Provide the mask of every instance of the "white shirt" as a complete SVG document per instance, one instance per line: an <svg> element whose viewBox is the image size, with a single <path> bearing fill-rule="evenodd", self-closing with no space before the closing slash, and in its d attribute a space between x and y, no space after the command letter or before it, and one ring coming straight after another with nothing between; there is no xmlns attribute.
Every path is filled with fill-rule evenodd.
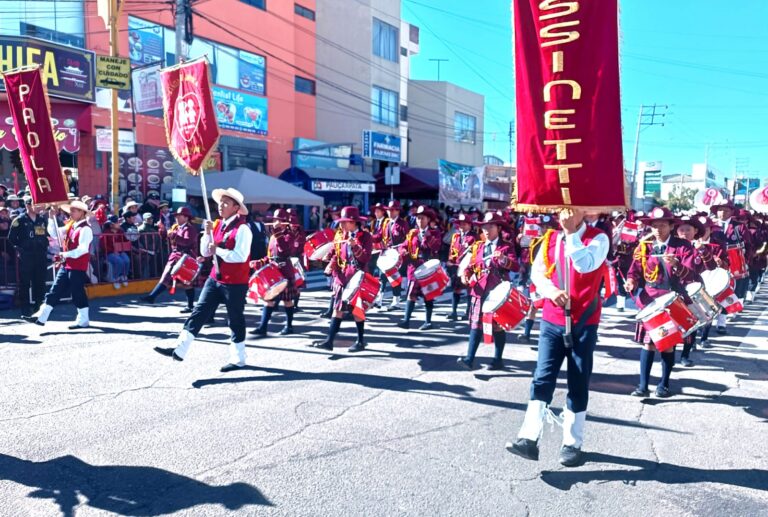
<svg viewBox="0 0 768 517"><path fill-rule="evenodd" d="M60 256L64 258L76 259L90 252L90 245L93 240L93 233L91 229L87 224L87 220L85 219L73 224L73 228L77 228L81 227L79 234L77 248L67 251L61 251ZM58 236L56 231L57 229L54 223L53 218L49 218L48 227L48 232L52 237L56 238L62 242L66 239L66 227L62 228L58 228Z"/></svg>
<svg viewBox="0 0 768 517"><path fill-rule="evenodd" d="M248 224L242 224L237 229L234 249L230 250L218 247L215 250L216 255L225 262L230 263L240 263L245 262L249 259L253 235ZM213 242L212 233L205 232L201 240L200 247L201 256L208 257L214 255L207 247ZM221 222L222 227L225 227L234 221L239 216L236 214L231 217Z"/></svg>
<svg viewBox="0 0 768 517"><path fill-rule="evenodd" d="M559 254L559 244L561 240L565 240L565 255L570 261L576 271L583 274L595 271L604 263L608 254L610 244L606 232L601 232L592 239L586 247L582 241L587 225L583 223L575 233L566 235L560 232L552 236L558 239L556 253ZM554 284L553 280L545 276L544 253L549 252L542 248L535 257L531 272L531 281L536 287L537 292L543 297L548 298L558 289Z"/></svg>
<svg viewBox="0 0 768 517"><path fill-rule="evenodd" d="M486 242L486 246L490 246L490 248L486 253L485 248L483 251L484 255L492 255L496 250L498 243L498 237L492 241L488 241Z"/></svg>

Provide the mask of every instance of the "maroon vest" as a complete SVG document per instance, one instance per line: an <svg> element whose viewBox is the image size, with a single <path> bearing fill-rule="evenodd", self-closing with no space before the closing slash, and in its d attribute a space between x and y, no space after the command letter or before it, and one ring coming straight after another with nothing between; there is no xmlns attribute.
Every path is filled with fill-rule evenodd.
<svg viewBox="0 0 768 517"><path fill-rule="evenodd" d="M79 245L79 241L81 230L86 227L89 227L87 223L76 227L77 223L75 223L68 227L63 244L63 250L68 251L75 250ZM87 271L90 259L90 253L86 253L77 258L65 258L65 269L70 270Z"/></svg>
<svg viewBox="0 0 768 517"><path fill-rule="evenodd" d="M244 262L233 263L225 262L222 258L215 259L211 277L223 284L248 284L250 269L248 256ZM245 224L245 217L240 216L224 228L221 218L215 221L213 231L213 241L218 247L222 242L224 248L230 250L234 249L235 245L237 231L241 225ZM216 274L220 268L220 276Z"/></svg>

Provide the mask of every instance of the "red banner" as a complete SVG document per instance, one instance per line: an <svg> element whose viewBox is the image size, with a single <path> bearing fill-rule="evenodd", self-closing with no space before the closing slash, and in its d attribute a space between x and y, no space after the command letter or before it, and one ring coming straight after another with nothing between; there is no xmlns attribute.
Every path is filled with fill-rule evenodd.
<svg viewBox="0 0 768 517"><path fill-rule="evenodd" d="M617 209L626 207L623 165L620 111L618 45L618 0L514 0L514 13L517 128L517 209L523 211L549 210L567 207Z"/></svg>
<svg viewBox="0 0 768 517"><path fill-rule="evenodd" d="M39 67L13 70L3 74L13 126L19 141L19 153L34 203L54 203L68 200L68 186L60 164L57 143L52 125L47 91Z"/></svg>
<svg viewBox="0 0 768 517"><path fill-rule="evenodd" d="M208 64L205 57L162 70L161 77L166 134L170 151L179 162L193 175L197 175L205 165L209 157L216 149L219 139L219 132L212 97L209 79Z"/></svg>

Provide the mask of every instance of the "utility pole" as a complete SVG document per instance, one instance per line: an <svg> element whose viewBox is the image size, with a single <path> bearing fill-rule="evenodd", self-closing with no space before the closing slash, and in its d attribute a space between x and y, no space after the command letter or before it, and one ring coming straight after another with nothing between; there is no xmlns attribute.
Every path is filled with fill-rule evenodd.
<svg viewBox="0 0 768 517"><path fill-rule="evenodd" d="M118 89L112 89L111 92L111 154L111 193L110 200L112 209L117 213L119 210L120 201L119 196L119 126L118 93ZM116 0L108 0L107 18L110 36L110 57L119 57L118 24L121 4ZM100 2L100 9L103 9L103 2Z"/></svg>
<svg viewBox="0 0 768 517"><path fill-rule="evenodd" d="M641 105L638 117L634 150L631 189L631 196L633 208L635 208L634 200L636 199L637 178L638 158L640 134L643 127L647 127L657 125L663 126L664 122L656 122L657 117L662 119L667 115L661 111L666 110L668 106L655 104L651 106Z"/></svg>
<svg viewBox="0 0 768 517"><path fill-rule="evenodd" d="M514 135L515 131L514 126L514 121L510 121L509 126L509 164L511 168L513 161L513 153Z"/></svg>
<svg viewBox="0 0 768 517"><path fill-rule="evenodd" d="M448 62L449 60L450 59L439 58L435 58L433 59L429 59L429 61L436 62L437 64L437 80L439 83L440 79L440 73L441 63L444 62Z"/></svg>
<svg viewBox="0 0 768 517"><path fill-rule="evenodd" d="M191 11L190 0L175 0L175 49L176 65L184 62L188 57L188 42L191 41L192 34L188 34L187 29L188 18L192 15ZM186 172L178 161L174 159L173 178L173 183L176 188L186 188ZM170 62L165 65L170 66Z"/></svg>

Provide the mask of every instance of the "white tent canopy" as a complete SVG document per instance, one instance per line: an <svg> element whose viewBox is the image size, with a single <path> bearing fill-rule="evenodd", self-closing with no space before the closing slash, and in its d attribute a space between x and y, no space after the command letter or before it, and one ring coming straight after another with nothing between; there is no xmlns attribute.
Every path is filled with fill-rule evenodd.
<svg viewBox="0 0 768 517"><path fill-rule="evenodd" d="M243 194L246 203L299 205L318 206L322 207L324 203L323 198L284 181L246 168L239 168L233 170L217 173L208 173L205 177L209 199L213 190L219 188L235 188ZM188 175L186 182L187 195L202 196L199 177Z"/></svg>

